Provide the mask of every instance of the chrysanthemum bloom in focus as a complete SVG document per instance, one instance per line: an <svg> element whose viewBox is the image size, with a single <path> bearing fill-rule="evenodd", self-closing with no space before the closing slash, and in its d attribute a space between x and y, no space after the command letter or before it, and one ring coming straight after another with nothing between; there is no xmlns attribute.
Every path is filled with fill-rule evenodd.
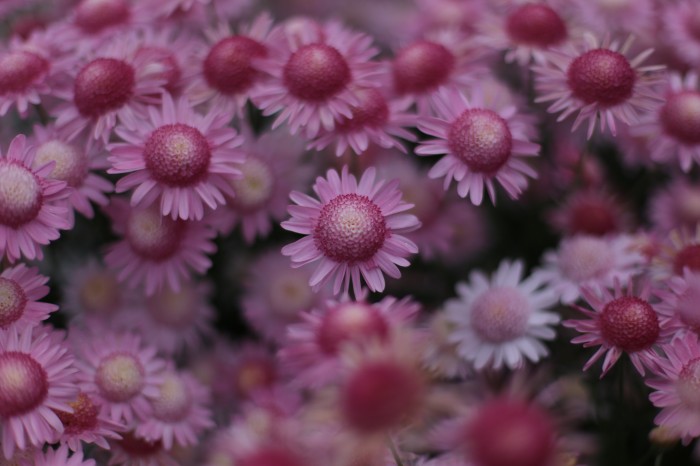
<svg viewBox="0 0 700 466"><path fill-rule="evenodd" d="M234 196L230 183L231 179L240 176L241 172L235 167L246 158L237 148L242 142L236 131L228 126L230 115L212 111L205 116L197 114L184 97L174 102L169 93L162 96L162 109L149 108L149 118L144 120L133 117L122 118L122 125L114 131L126 142L111 144L109 161L112 165L108 173L131 173L116 182L116 192L123 192L133 189L131 200L132 205L146 207L158 202L162 215L169 215L172 219L201 220L204 216L205 206L212 210L226 203L223 193Z"/></svg>
<svg viewBox="0 0 700 466"><path fill-rule="evenodd" d="M615 279L625 283L632 277L641 273L645 258L635 246L634 238L627 235L600 237L585 235L578 235L562 239L557 250L545 252L542 266L537 272L560 297L561 301L566 304L575 302L581 294L582 287L595 288L613 287Z"/></svg>
<svg viewBox="0 0 700 466"><path fill-rule="evenodd" d="M279 38L269 57L259 63L259 68L273 78L262 84L253 92L252 100L267 116L279 113L273 125L273 129L286 122L289 130L293 135L300 131L308 138L315 138L322 129L332 131L339 117L352 118L352 106L361 104L356 89L377 86L375 78L380 71L378 64L370 60L378 53L369 36L349 30L336 21L320 25L318 30L306 30L294 38L287 33Z"/></svg>
<svg viewBox="0 0 700 466"><path fill-rule="evenodd" d="M162 66L147 66L151 63L148 54L140 52L140 38L134 33L130 33L93 52L94 56L81 67L77 67L78 71L73 80L73 86L59 96L68 102L57 107L53 112L57 116L56 125L60 130L65 129L70 137L77 134L85 128L89 128L93 138L107 142L115 125L124 118L132 119L143 117L146 105L158 104L166 82L162 74Z"/></svg>
<svg viewBox="0 0 700 466"><path fill-rule="evenodd" d="M654 376L646 380L646 384L657 391L650 394L649 398L654 405L662 409L654 420L657 425L665 427L682 438L685 445L693 439L700 436L700 345L697 334L689 332L662 346L664 356L658 356L656 362L657 367Z"/></svg>
<svg viewBox="0 0 700 466"><path fill-rule="evenodd" d="M671 336L669 331L661 326L659 316L652 304L652 292L651 283L647 281L640 282L638 293L634 289L634 280L630 280L624 288L617 280L612 290L607 288L598 290L587 288L582 289L582 296L592 309L576 305L576 309L585 315L586 319L573 319L564 321L563 325L583 334L571 340L575 344L582 344L586 347L598 346L597 350L584 366L582 370L587 370L604 355L601 378L610 370L623 353L627 353L633 365L641 375L645 375L645 368L652 368L657 355L654 346L664 342Z"/></svg>
<svg viewBox="0 0 700 466"><path fill-rule="evenodd" d="M668 162L676 159L684 172L689 172L693 164L700 164L700 90L697 73L691 72L684 77L678 74L672 74L669 78L664 94L665 99L656 106L642 120L641 124L632 129L633 134L646 137L652 160L659 162Z"/></svg>
<svg viewBox="0 0 700 466"><path fill-rule="evenodd" d="M48 318L50 313L59 309L57 305L37 301L48 294L49 288L45 285L49 278L39 274L36 268L29 268L24 264L20 264L15 267L4 269L0 275L0 329L5 330L13 328L20 330L38 325L42 321Z"/></svg>
<svg viewBox="0 0 700 466"><path fill-rule="evenodd" d="M486 188L492 203L496 201L495 180L504 188L511 198L517 198L527 185L527 177L536 178L536 172L520 158L538 156L541 146L530 141L534 134L533 122L527 116L519 114L514 102L502 96L495 97L485 92L486 88L476 87L469 98L455 88L443 91L434 99L438 117L427 117L418 121L418 128L425 133L438 138L422 142L416 150L418 155L444 155L428 173L431 178L444 178L444 188L448 188L453 178L457 183L457 192L462 197L469 197L473 204L480 205Z"/></svg>
<svg viewBox="0 0 700 466"><path fill-rule="evenodd" d="M23 256L31 260L44 258L40 247L60 237L59 230L64 230L72 227L69 207L63 201L72 194L65 182L48 178L54 166L50 163L37 169L33 168L33 155L26 147L26 139L24 135L18 135L12 141L5 156L0 158L0 257L5 256L11 263Z"/></svg>
<svg viewBox="0 0 700 466"><path fill-rule="evenodd" d="M601 43L592 35L586 33L580 47L569 44L565 47L548 52L546 64L531 68L538 74L536 84L539 96L535 102L545 102L554 101L548 108L549 112L555 113L562 112L556 121L561 121L578 112L572 131L587 121L588 139L592 136L598 119L602 133L608 128L612 134L616 134L617 120L629 126L638 122L640 114L652 110L661 97L653 87L661 77L660 71L664 66L640 66L654 50L648 49L631 59L627 57L632 45L631 38L621 45L616 41L610 42L607 39Z"/></svg>
<svg viewBox="0 0 700 466"><path fill-rule="evenodd" d="M549 352L541 340L551 340L556 336L552 326L560 321L559 315L546 310L557 303L557 294L536 275L523 279L524 265L522 261L503 261L490 279L480 271L471 272L468 283L461 282L457 286L458 298L447 301L445 307L447 318L453 325L449 341L458 345L457 352L463 358L472 362L478 371L486 367L500 368L504 366L514 369L522 366L526 360L537 362Z"/></svg>
<svg viewBox="0 0 700 466"><path fill-rule="evenodd" d="M345 165L340 176L336 170L328 170L326 178L318 177L313 187L320 201L294 190L289 196L297 205L288 207L292 218L281 224L283 228L307 236L281 249L284 255L290 256L295 267L320 261L309 282L314 289L318 289L328 281L333 280L333 293L338 294L342 289L347 293L351 282L355 294L360 293L362 276L370 290L381 292L385 286L384 272L392 278L399 278L401 274L397 266L409 266L407 256L417 252L417 245L400 234L419 228L420 223L414 215L402 214L413 206L402 201L397 180L387 183L383 180L375 182L376 169L367 169L358 182Z"/></svg>
<svg viewBox="0 0 700 466"><path fill-rule="evenodd" d="M68 403L73 400L78 391L76 384L76 371L73 357L63 342L63 334L41 327L34 327L18 332L14 329L0 333L0 412L2 436L2 448L5 458L11 458L16 448L22 450L29 446L42 447L45 442L53 441L56 434L63 431L63 425L53 410L72 411Z"/></svg>
<svg viewBox="0 0 700 466"><path fill-rule="evenodd" d="M162 216L156 205L148 208L130 208L124 199L113 198L107 212L112 218L114 231L125 239L106 247L105 262L109 268L117 272L117 278L131 288L144 287L146 295L150 296L167 286L176 292L180 290L180 282L189 279L192 271L201 274L210 268L211 262L208 256L216 251L216 247L212 241L216 233L203 222L176 220Z"/></svg>
<svg viewBox="0 0 700 466"><path fill-rule="evenodd" d="M102 144L83 134L77 137L69 138L65 131L58 131L54 125L44 126L35 125L31 141L34 154L33 167L38 168L50 162L56 162L47 178L66 182L72 190L68 200L72 208L87 218L94 218L94 211L91 201L100 206L105 206L109 203L106 194L112 192L114 187L112 183L95 172L104 170L109 166Z"/></svg>
<svg viewBox="0 0 700 466"><path fill-rule="evenodd" d="M152 412L150 401L157 397L159 384L163 381L162 372L165 368L165 361L157 357L155 347L144 344L140 337L130 333L110 333L100 329L91 334L87 333L80 338L77 354L79 358L76 364L80 370L78 374L82 391L95 398L111 421L124 423L128 425L136 419L142 420L147 419Z"/></svg>

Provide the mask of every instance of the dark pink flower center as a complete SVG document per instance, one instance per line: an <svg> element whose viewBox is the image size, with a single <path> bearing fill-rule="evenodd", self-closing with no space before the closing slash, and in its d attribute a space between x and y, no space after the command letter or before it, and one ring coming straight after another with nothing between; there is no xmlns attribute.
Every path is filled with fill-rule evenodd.
<svg viewBox="0 0 700 466"><path fill-rule="evenodd" d="M140 393L145 385L145 373L143 367L138 359L130 353L117 352L103 358L95 373L95 382L101 395L106 399L112 402L117 403L128 401Z"/></svg>
<svg viewBox="0 0 700 466"><path fill-rule="evenodd" d="M510 158L513 144L512 135L506 121L495 112L487 109L470 109L463 112L450 126L447 140L450 151L459 159L468 166L471 171L479 173L492 174L499 170Z"/></svg>
<svg viewBox="0 0 700 466"><path fill-rule="evenodd" d="M348 424L356 430L367 433L376 432L396 427L420 408L425 392L424 382L419 372L412 368L393 361L375 361L366 363L353 373L343 388L341 406L343 416Z"/></svg>
<svg viewBox="0 0 700 466"><path fill-rule="evenodd" d="M66 182L70 187L80 187L88 174L88 158L84 151L74 145L58 140L50 140L40 145L37 149L33 164L36 169L50 162L55 162L54 167L49 176L50 178Z"/></svg>
<svg viewBox="0 0 700 466"><path fill-rule="evenodd" d="M192 397L190 391L182 378L173 373L168 373L165 377L160 387L158 396L151 401L154 411L154 415L157 419L168 422L176 422L184 419L190 411L190 407L192 403Z"/></svg>
<svg viewBox="0 0 700 466"><path fill-rule="evenodd" d="M678 275L682 275L684 269L687 268L694 272L700 271L700 244L691 244L678 251L674 257L673 266L674 273Z"/></svg>
<svg viewBox="0 0 700 466"><path fill-rule="evenodd" d="M568 228L571 234L586 234L598 236L602 236L617 231L618 225L616 217L616 213L611 207L609 203L604 200L592 198L579 201L573 205L569 214L569 223Z"/></svg>
<svg viewBox="0 0 700 466"><path fill-rule="evenodd" d="M92 61L83 68L76 77L74 85L74 102L80 113L86 117L98 117L110 111L118 109L127 103L134 93L135 81L135 70L131 65L121 60L110 58L99 58Z"/></svg>
<svg viewBox="0 0 700 466"><path fill-rule="evenodd" d="M506 23L506 31L513 42L540 47L547 47L555 45L565 40L567 36L567 29L566 25L559 15L550 7L544 4L527 3L521 6L508 16Z"/></svg>
<svg viewBox="0 0 700 466"><path fill-rule="evenodd" d="M23 91L47 74L50 66L48 61L42 57L34 53L26 51L15 51L0 58L0 95Z"/></svg>
<svg viewBox="0 0 700 466"><path fill-rule="evenodd" d="M393 79L396 91L400 94L414 93L418 94L427 93L447 82L456 64L456 60L452 52L439 43L421 40L406 47L398 52L392 64Z"/></svg>
<svg viewBox="0 0 700 466"><path fill-rule="evenodd" d="M40 181L30 170L15 162L0 162L0 224L16 229L36 218L40 212L43 202L43 193Z"/></svg>
<svg viewBox="0 0 700 466"><path fill-rule="evenodd" d="M129 457L144 458L148 458L157 454L163 450L163 446L160 440L153 442L140 438L134 436L132 432L120 433L122 438L116 441L123 450L127 453Z"/></svg>
<svg viewBox="0 0 700 466"><path fill-rule="evenodd" d="M658 316L652 307L647 301L631 296L624 296L613 300L606 304L600 315L600 327L602 336L606 342L627 352L634 352L648 348L657 341L660 331Z"/></svg>
<svg viewBox="0 0 700 466"><path fill-rule="evenodd" d="M267 56L267 49L263 44L244 36L231 36L220 41L212 47L204 61L203 66L204 77L209 85L220 92L228 95L242 93L248 90L258 78L259 73L252 65L253 60Z"/></svg>
<svg viewBox="0 0 700 466"><path fill-rule="evenodd" d="M338 195L326 204L322 208L313 233L316 246L325 256L334 261L354 263L369 260L380 250L390 233L387 227L385 219L379 207L366 196L354 193Z"/></svg>
<svg viewBox="0 0 700 466"><path fill-rule="evenodd" d="M126 229L126 237L133 250L142 257L156 261L167 260L179 249L186 226L184 222L162 216L156 208L133 211L127 222Z"/></svg>
<svg viewBox="0 0 700 466"><path fill-rule="evenodd" d="M29 412L41 405L48 393L48 377L46 371L31 355L13 351L0 353L0 416L4 418L18 416Z"/></svg>
<svg viewBox="0 0 700 466"><path fill-rule="evenodd" d="M89 34L95 34L108 27L126 23L130 17L130 8L127 0L83 0L76 9L75 23L85 32Z"/></svg>
<svg viewBox="0 0 700 466"><path fill-rule="evenodd" d="M20 319L24 313L28 300L23 288L15 281L0 276L0 327L4 328Z"/></svg>
<svg viewBox="0 0 700 466"><path fill-rule="evenodd" d="M81 392L75 401L68 404L73 409L73 413L69 413L61 411L54 411L64 425L64 433L68 435L79 435L85 432L91 432L97 427L98 423L99 406L92 401L89 396Z"/></svg>
<svg viewBox="0 0 700 466"><path fill-rule="evenodd" d="M211 158L211 151L207 138L196 128L179 123L162 126L153 131L146 142L143 153L145 164L151 175L155 180L171 186L181 187L190 186L202 180L208 171Z"/></svg>
<svg viewBox="0 0 700 466"><path fill-rule="evenodd" d="M360 102L358 105L351 107L352 115L352 119L342 119L336 126L336 131L342 133L360 131L365 128L382 128L388 122L389 116L389 108L386 100L377 89L369 88L357 92Z"/></svg>
<svg viewBox="0 0 700 466"><path fill-rule="evenodd" d="M596 103L604 107L614 106L623 103L632 96L636 79L636 74L630 63L624 55L605 49L595 49L578 56L570 65L567 72L567 83L574 96L587 104Z"/></svg>
<svg viewBox="0 0 700 466"><path fill-rule="evenodd" d="M691 145L696 145L700 144L700 92L696 91L685 91L669 95L666 102L661 109L659 117L665 132L672 137L684 144Z"/></svg>
<svg viewBox="0 0 700 466"><path fill-rule="evenodd" d="M316 43L302 46L291 55L283 70L283 80L284 84L291 94L300 99L315 102L322 102L334 96L346 88L352 78L350 67L341 53L333 47L325 44Z"/></svg>
<svg viewBox="0 0 700 466"><path fill-rule="evenodd" d="M685 364L679 374L676 384L676 390L681 401L685 406L695 410L700 409L700 358L695 358Z"/></svg>
<svg viewBox="0 0 700 466"><path fill-rule="evenodd" d="M331 309L324 315L318 330L317 341L322 350L329 354L336 354L341 346L349 342L366 342L375 339L383 340L388 336L389 328L386 320L376 308L369 303L342 303Z"/></svg>
<svg viewBox="0 0 700 466"><path fill-rule="evenodd" d="M513 340L524 335L527 331L529 318L531 314L531 307L524 294L515 288L505 287L496 287L483 292L474 302L471 309L470 320L471 325L478 335L486 341L494 343L501 343Z"/></svg>
<svg viewBox="0 0 700 466"><path fill-rule="evenodd" d="M487 466L540 466L550 464L555 454L555 437L552 423L547 414L535 406L512 400L494 400L482 406L466 427L466 442L469 446L476 464Z"/></svg>

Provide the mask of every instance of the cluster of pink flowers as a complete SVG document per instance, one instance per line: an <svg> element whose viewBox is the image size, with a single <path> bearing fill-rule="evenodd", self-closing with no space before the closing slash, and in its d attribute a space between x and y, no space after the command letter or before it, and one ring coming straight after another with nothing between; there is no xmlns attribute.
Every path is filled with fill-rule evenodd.
<svg viewBox="0 0 700 466"><path fill-rule="evenodd" d="M700 2L692 0L395 0L257 2L250 0L4 0L0 5L4 25L0 68L0 465L115 466L566 466L593 464L606 453L589 422L615 418L600 391L616 372L622 404L628 391L640 392L658 427L644 426L654 445L688 444L700 435Z"/></svg>

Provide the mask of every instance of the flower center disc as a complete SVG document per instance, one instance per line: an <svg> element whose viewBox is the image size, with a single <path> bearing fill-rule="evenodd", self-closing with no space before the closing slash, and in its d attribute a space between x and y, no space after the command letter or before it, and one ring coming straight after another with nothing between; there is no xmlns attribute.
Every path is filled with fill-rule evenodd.
<svg viewBox="0 0 700 466"><path fill-rule="evenodd" d="M264 162L257 157L249 156L244 163L239 168L242 173L242 178L232 180L231 183L235 193L233 203L243 211L254 211L260 209L269 200L272 195L275 181L270 167Z"/></svg>
<svg viewBox="0 0 700 466"><path fill-rule="evenodd" d="M573 281L582 281L592 279L604 274L612 268L613 264L613 257L612 252L606 241L602 239L591 237L576 237L563 244L559 253L559 266L565 277Z"/></svg>
<svg viewBox="0 0 700 466"><path fill-rule="evenodd" d="M470 109L463 112L451 125L448 135L448 146L451 152L468 166L472 172L491 174L496 172L507 162L511 154L512 146L512 136L506 121L493 111L485 109Z"/></svg>
<svg viewBox="0 0 700 466"><path fill-rule="evenodd" d="M75 401L68 404L73 408L73 413L69 413L61 411L55 411L57 415L63 424L65 429L65 433L69 435L75 435L90 431L97 427L98 421L99 408L86 394L81 392Z"/></svg>
<svg viewBox="0 0 700 466"><path fill-rule="evenodd" d="M613 300L604 307L600 317L600 325L603 338L611 344L628 352L643 350L651 346L659 337L660 329L657 315L649 303L637 297L625 296Z"/></svg>
<svg viewBox="0 0 700 466"><path fill-rule="evenodd" d="M579 202L573 206L570 216L570 229L573 234L586 234L598 236L603 236L617 230L617 222L614 213L608 203L602 200L594 199L589 199Z"/></svg>
<svg viewBox="0 0 700 466"><path fill-rule="evenodd" d="M51 178L66 182L71 187L80 187L88 172L88 161L85 153L73 145L64 142L59 140L51 140L38 147L33 164L36 169L48 163L55 162L55 165L50 175Z"/></svg>
<svg viewBox="0 0 700 466"><path fill-rule="evenodd" d="M507 287L498 287L486 291L479 296L472 305L470 320L472 326L482 338L490 342L499 343L510 341L522 336L526 333L531 310L530 304L522 293L516 289Z"/></svg>
<svg viewBox="0 0 700 466"><path fill-rule="evenodd" d="M46 371L37 361L28 354L13 351L0 353L0 416L6 418L21 415L31 411L38 407L44 400L48 393L48 381Z"/></svg>
<svg viewBox="0 0 700 466"><path fill-rule="evenodd" d="M389 327L385 319L376 308L368 304L360 303L346 303L329 310L324 316L318 331L318 344L327 354L336 354L342 344L349 342L365 342L374 338L383 340L388 336Z"/></svg>
<svg viewBox="0 0 700 466"><path fill-rule="evenodd" d="M453 54L444 45L433 42L421 40L406 47L398 52L392 64L392 71L395 88L399 94L414 93L419 94L428 92L447 82L456 65L456 60Z"/></svg>
<svg viewBox="0 0 700 466"><path fill-rule="evenodd" d="M508 35L514 42L529 45L540 47L547 47L555 45L566 39L567 35L567 29L565 24L559 15L551 8L548 5L528 3L520 7L509 16L506 21L506 30Z"/></svg>
<svg viewBox="0 0 700 466"><path fill-rule="evenodd" d="M584 53L575 59L570 65L567 72L567 83L574 96L587 104L596 103L605 107L614 106L622 103L632 96L636 78L635 72L626 57L619 53L604 49L596 49Z"/></svg>
<svg viewBox="0 0 700 466"><path fill-rule="evenodd" d="M124 402L129 400L141 392L145 384L145 376L143 367L137 359L130 354L122 353L115 353L103 359L97 369L95 376L95 380L102 395L108 400L115 403Z"/></svg>
<svg viewBox="0 0 700 466"><path fill-rule="evenodd" d="M182 379L175 374L167 374L164 381L160 387L159 395L152 402L155 417L166 422L176 422L182 420L189 412L192 398L187 386Z"/></svg>
<svg viewBox="0 0 700 466"><path fill-rule="evenodd" d="M315 102L320 102L332 97L342 91L351 80L351 71L347 62L338 50L326 44L312 44L303 46L291 55L283 70L283 79L285 85L292 95L300 99Z"/></svg>
<svg viewBox="0 0 700 466"><path fill-rule="evenodd" d="M213 88L224 94L230 95L244 92L250 88L260 74L252 67L252 59L263 58L268 54L265 46L254 40L243 36L233 36L221 40L211 48L203 64L203 74L208 84Z"/></svg>
<svg viewBox="0 0 700 466"><path fill-rule="evenodd" d="M106 271L102 271L89 275L80 290L79 297L80 305L89 313L95 315L109 315L118 309L121 303L120 287L116 277L110 272Z"/></svg>
<svg viewBox="0 0 700 466"><path fill-rule="evenodd" d="M28 301L23 289L13 280L2 277L0 277L0 327L4 328L20 319L24 313Z"/></svg>
<svg viewBox="0 0 700 466"><path fill-rule="evenodd" d="M338 195L324 206L321 210L313 235L316 245L325 256L336 262L361 262L371 259L383 245L385 240L389 235L385 220L379 207L366 196L351 193Z"/></svg>
<svg viewBox="0 0 700 466"><path fill-rule="evenodd" d="M153 208L137 211L133 211L127 223L126 236L131 246L139 255L152 260L164 260L170 258L179 248L184 233L185 223L162 216L158 210Z"/></svg>
<svg viewBox="0 0 700 466"><path fill-rule="evenodd" d="M135 71L133 67L124 61L110 58L98 58L85 66L76 77L74 87L74 102L80 113L86 117L98 117L110 111L121 108L133 95L135 84Z"/></svg>
<svg viewBox="0 0 700 466"><path fill-rule="evenodd" d="M49 67L49 62L45 59L38 55L27 51L16 51L0 58L0 96L14 92L21 92L28 88L30 85L48 73Z"/></svg>
<svg viewBox="0 0 700 466"><path fill-rule="evenodd" d="M108 27L127 22L130 16L130 11L129 6L126 0L83 0L76 9L75 23L86 33L93 34L98 32Z"/></svg>
<svg viewBox="0 0 700 466"><path fill-rule="evenodd" d="M0 162L0 224L13 228L17 228L35 219L41 210L43 198L41 187L37 178L30 170L16 163Z"/></svg>
<svg viewBox="0 0 700 466"><path fill-rule="evenodd" d="M308 284L308 276L303 272L296 269L289 269L276 277L271 277L269 292L267 296L270 310L277 315L291 317L295 317L299 311L307 309L312 305L314 298L314 294L311 288Z"/></svg>
<svg viewBox="0 0 700 466"><path fill-rule="evenodd" d="M381 128L386 124L389 118L389 109L386 100L378 90L370 88L356 92L360 101L359 105L351 107L352 119L347 119L343 118L336 126L336 131L341 132L349 132L362 130L364 128Z"/></svg>
<svg viewBox="0 0 700 466"><path fill-rule="evenodd" d="M666 133L682 143L689 145L696 145L700 144L700 92L694 91L685 91L669 96L665 104L660 111L660 121Z"/></svg>
<svg viewBox="0 0 700 466"><path fill-rule="evenodd" d="M197 129L183 124L177 123L162 126L153 131L145 144L144 157L146 167L154 179L171 186L189 186L199 181L204 177L208 170L211 158L211 151L206 137Z"/></svg>

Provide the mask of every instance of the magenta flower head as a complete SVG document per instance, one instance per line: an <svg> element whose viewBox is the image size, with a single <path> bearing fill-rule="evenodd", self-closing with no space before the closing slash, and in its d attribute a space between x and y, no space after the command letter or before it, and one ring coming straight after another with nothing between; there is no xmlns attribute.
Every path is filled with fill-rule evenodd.
<svg viewBox="0 0 700 466"><path fill-rule="evenodd" d="M223 193L235 196L230 184L230 179L239 176L241 172L235 167L245 159L244 154L236 149L243 141L229 125L230 114L212 111L205 116L197 114L184 97L175 103L169 94L164 94L161 111L150 106L147 119L128 117L122 119L123 126L117 128L116 133L126 142L111 144L109 161L113 164L108 173L131 173L118 181L116 187L117 193L133 189L131 204L146 207L156 202L159 202L161 215L168 215L174 219L201 220L207 206L210 210L226 203Z"/></svg>
<svg viewBox="0 0 700 466"><path fill-rule="evenodd" d="M318 177L313 188L320 201L297 191L291 192L290 197L297 205L288 207L292 218L281 224L284 229L305 235L305 237L283 248L281 253L291 257L293 266L297 267L320 261L309 282L314 289L318 289L328 281L333 280L333 293L338 294L342 289L347 293L351 280L355 294L360 293L362 276L370 290L381 292L385 286L384 273L395 279L401 277L397 266L409 266L407 256L418 251L416 244L400 234L416 230L421 224L414 215L402 214L413 206L402 201L397 180L387 183L383 180L375 182L376 170L372 168L366 170L358 183L345 165L340 175L333 168L327 172L326 178Z"/></svg>
<svg viewBox="0 0 700 466"><path fill-rule="evenodd" d="M59 309L57 305L37 301L48 294L49 288L45 285L49 278L39 274L36 268L28 268L24 263L12 268L7 268L0 273L0 329L5 330L13 328L20 330L38 325L42 321L48 318L50 313Z"/></svg>
<svg viewBox="0 0 700 466"><path fill-rule="evenodd" d="M600 121L600 131L605 132L607 127L616 136L616 120L628 125L638 123L639 114L651 110L660 97L653 87L660 78L659 72L665 66L640 66L654 50L649 48L632 58L628 58L632 42L631 38L622 44L605 39L601 44L593 35L586 34L581 47L577 47L572 44L558 50L552 50L547 56L547 64L532 67L538 75L536 84L539 94L536 102L554 102L548 107L548 112L557 113L562 112L558 118L560 122L575 113L579 112L573 124L573 130L577 129L583 122L588 122L588 138L592 137L598 118Z"/></svg>
<svg viewBox="0 0 700 466"><path fill-rule="evenodd" d="M30 260L43 258L40 245L45 245L59 237L59 230L64 230L72 227L69 215L70 209L63 201L71 195L65 182L47 178L53 169L53 164L46 164L39 168L32 168L34 156L26 149L26 139L24 135L18 135L13 139L7 152L4 157L0 156L0 257L5 256L11 263L23 256Z"/></svg>

